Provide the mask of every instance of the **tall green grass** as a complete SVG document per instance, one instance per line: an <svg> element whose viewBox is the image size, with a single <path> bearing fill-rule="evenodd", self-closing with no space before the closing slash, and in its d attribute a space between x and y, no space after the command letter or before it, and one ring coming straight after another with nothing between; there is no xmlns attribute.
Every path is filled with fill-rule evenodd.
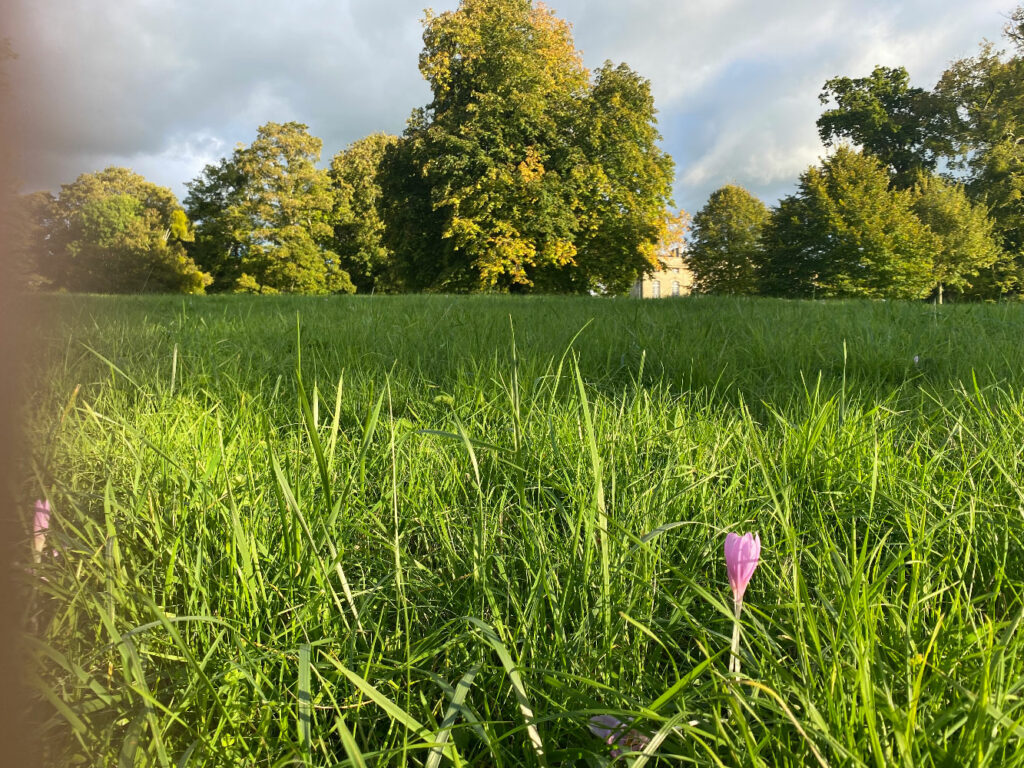
<svg viewBox="0 0 1024 768"><path fill-rule="evenodd" d="M1024 307L693 299L658 302L587 299L400 297L319 299L47 297L42 304L26 408L26 561L31 500L44 494L53 502L55 555L26 574L37 715L50 764L120 766L607 766L610 749L587 731L590 716L611 713L654 737L644 754L619 757L615 765L774 766L1024 766L1024 394ZM763 559L746 593L740 678L727 674L732 615L721 545L730 530L761 532Z"/></svg>

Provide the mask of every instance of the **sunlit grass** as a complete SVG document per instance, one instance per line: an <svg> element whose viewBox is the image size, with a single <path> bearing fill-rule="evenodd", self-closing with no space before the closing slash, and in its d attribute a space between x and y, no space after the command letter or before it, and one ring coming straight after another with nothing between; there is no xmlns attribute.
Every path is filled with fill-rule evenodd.
<svg viewBox="0 0 1024 768"><path fill-rule="evenodd" d="M31 501L45 494L54 506L52 543L60 550L29 575L38 717L51 765L264 766L603 765L610 750L586 728L592 714L612 714L653 736L646 756L619 757L615 764L759 766L1022 766L1024 522L1024 307L698 300L671 301L416 297L319 299L49 297L43 306L52 323L39 331L27 415L31 448L25 465L26 561L31 561ZM721 547L730 530L759 532L764 550L744 600L740 679L728 674L733 609Z"/></svg>

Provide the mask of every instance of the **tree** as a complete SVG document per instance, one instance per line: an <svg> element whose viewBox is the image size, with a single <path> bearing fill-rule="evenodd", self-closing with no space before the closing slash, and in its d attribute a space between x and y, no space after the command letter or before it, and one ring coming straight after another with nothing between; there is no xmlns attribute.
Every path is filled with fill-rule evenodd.
<svg viewBox="0 0 1024 768"><path fill-rule="evenodd" d="M190 183L185 205L197 228L197 237L193 252L197 261L213 273L215 290L261 293L350 293L355 290L337 255L325 245L334 234L331 222L336 202L328 172L317 168L322 142L308 133L307 125L291 122L283 124L267 123L259 128L257 138L250 146L237 148L231 157L206 167L200 177Z"/></svg>
<svg viewBox="0 0 1024 768"><path fill-rule="evenodd" d="M890 189L888 173L880 160L842 145L820 167L811 167L802 175L797 193L782 200L773 212L765 233L766 253L764 291L780 295L886 298L923 298L934 287L933 254L938 246L937 238L913 213L911 191Z"/></svg>
<svg viewBox="0 0 1024 768"><path fill-rule="evenodd" d="M392 146L385 149L381 162L379 177L382 189L380 208L384 226L384 246L394 254L392 280L399 291L414 291L435 289L468 290L474 285L470 271L444 239L445 224L444 215L434 208L431 185L425 176L427 145L422 128L415 128L415 112L405 136Z"/></svg>
<svg viewBox="0 0 1024 768"><path fill-rule="evenodd" d="M953 144L952 165L963 172L967 192L974 201L986 204L995 223L995 232L1008 257L996 264L991 275L991 285L1003 291L1020 291L1024 284L1024 45L1024 5L1017 8L1005 30L1007 36L1016 46L1016 55L1007 55L986 41L976 56L956 61L945 71L936 87L937 95L948 102L955 116L950 129Z"/></svg>
<svg viewBox="0 0 1024 768"><path fill-rule="evenodd" d="M819 98L823 106L835 101L835 106L822 113L817 122L820 137L827 147L839 140L849 140L880 159L889 169L897 186L911 187L920 173L934 170L938 156L947 146L944 140L949 114L948 103L922 88L910 88L908 71L903 67L893 68L877 66L867 78L836 77L826 81Z"/></svg>
<svg viewBox="0 0 1024 768"><path fill-rule="evenodd" d="M1017 7L1013 12L1008 23L1004 28L1004 34L1015 46L1019 52L1024 52L1024 5Z"/></svg>
<svg viewBox="0 0 1024 768"><path fill-rule="evenodd" d="M456 11L426 17L420 68L434 95L430 105L414 112L402 142L390 149L382 165L387 243L395 251L399 277L406 286L448 290L558 290L625 289L642 270L652 268L653 253L669 199L671 160L657 149L650 86L627 68L604 66L593 84L573 43L568 25L543 6L526 0L463 0Z"/></svg>
<svg viewBox="0 0 1024 768"><path fill-rule="evenodd" d="M353 283L360 293L387 290L393 284L393 254L383 241L384 224L381 214L381 187L378 177L382 161L387 150L398 143L398 137L377 133L357 141L333 157L329 174L335 188L336 198L331 249L338 255L339 265L348 272Z"/></svg>
<svg viewBox="0 0 1024 768"><path fill-rule="evenodd" d="M974 199L987 206L994 223L994 232L1006 255L996 264L990 276L990 283L1000 293L1021 292L1024 287L1024 140L1008 137L989 148L984 154L978 156L974 163L974 174L967 182L968 191Z"/></svg>
<svg viewBox="0 0 1024 768"><path fill-rule="evenodd" d="M580 186L573 263L567 267L549 266L537 270L536 280L538 288L566 292L599 291L614 294L626 292L642 272L657 268L659 247L673 240L689 220L684 212L674 215L669 211L673 173L673 160L656 145L661 138L655 127L655 110L649 82L625 65L606 62L597 72L590 92L584 101L574 134L579 137L579 149L573 149Z"/></svg>
<svg viewBox="0 0 1024 768"><path fill-rule="evenodd" d="M51 202L35 198L36 212L44 217L46 257L37 267L55 288L79 291L116 293L161 292L202 293L211 280L187 255L184 244L192 239L193 235L188 219L171 190L155 185L126 168L110 167L101 172L81 175L74 183L62 186L59 196Z"/></svg>
<svg viewBox="0 0 1024 768"><path fill-rule="evenodd" d="M712 193L707 203L694 217L688 259L697 290L704 293L745 294L757 293L759 284L759 266L762 250L761 240L763 229L769 217L768 209L762 202L746 190L736 185L727 185Z"/></svg>
<svg viewBox="0 0 1024 768"><path fill-rule="evenodd" d="M1004 254L994 233L994 225L984 205L971 203L963 186L935 176L921 178L914 189L913 208L919 219L938 237L939 247L934 256L934 278L938 291L938 299L941 304L946 287L976 295L983 290L991 291L989 270L999 263ZM981 281L971 280L985 273Z"/></svg>

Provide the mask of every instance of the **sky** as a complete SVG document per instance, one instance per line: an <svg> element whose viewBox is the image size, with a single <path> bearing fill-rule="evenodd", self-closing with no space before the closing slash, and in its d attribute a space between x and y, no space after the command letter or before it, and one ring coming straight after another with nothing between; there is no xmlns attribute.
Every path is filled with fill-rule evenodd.
<svg viewBox="0 0 1024 768"><path fill-rule="evenodd" d="M323 160L375 130L400 134L412 109L429 102L430 93L418 70L424 0L15 0L12 16L0 36L9 38L18 58L6 64L15 110L11 118L20 141L18 168L24 191L58 188L83 173L122 164L184 197L185 184L240 143L250 143L263 122L298 120L324 141ZM694 214L713 190L729 182L745 186L771 205L795 188L799 174L826 153L815 128L822 84L834 75L867 76L875 65L906 66L913 85L931 88L950 61L974 54L983 38L998 42L1015 0L552 0L547 4L570 23L587 67L622 61L651 81L664 147L675 160L674 202ZM432 6L437 12L455 8L458 0L441 0Z"/></svg>

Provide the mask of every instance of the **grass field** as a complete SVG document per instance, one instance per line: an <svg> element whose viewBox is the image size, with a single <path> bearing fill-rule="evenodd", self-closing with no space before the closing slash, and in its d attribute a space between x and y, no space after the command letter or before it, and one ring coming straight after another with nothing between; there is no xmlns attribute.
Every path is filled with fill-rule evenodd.
<svg viewBox="0 0 1024 768"><path fill-rule="evenodd" d="M644 754L619 756L614 765L773 766L1024 766L1024 306L689 299L657 302L565 298L435 297L267 298L116 298L52 296L41 299L26 411L29 442L21 490L26 510L25 560L31 561L31 501L45 495L53 504L52 555L27 571L36 709L50 764L120 766L597 766L612 763L610 748L586 728L592 715L613 714L653 737ZM739 677L728 672L733 620L722 547L727 531L759 531L763 558L746 594Z"/></svg>

